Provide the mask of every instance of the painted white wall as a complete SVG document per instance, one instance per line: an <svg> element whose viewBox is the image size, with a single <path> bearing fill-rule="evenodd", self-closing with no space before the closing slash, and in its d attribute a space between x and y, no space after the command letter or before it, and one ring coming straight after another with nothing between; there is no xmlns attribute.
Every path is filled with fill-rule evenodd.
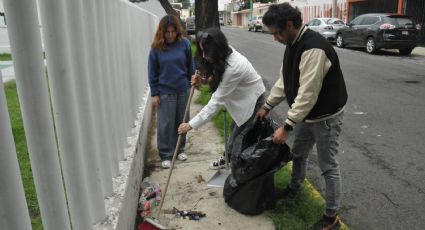
<svg viewBox="0 0 425 230"><path fill-rule="evenodd" d="M297 6L300 10L302 14L303 18L303 23L308 23L312 18L319 17L326 17L330 14L331 16L332 1L330 0L296 0L292 1L289 1L293 6ZM338 13L338 18L339 18L346 22L346 18L347 14L346 9L346 0L337 0L338 10L337 15ZM279 2L284 2L289 0L282 0Z"/></svg>

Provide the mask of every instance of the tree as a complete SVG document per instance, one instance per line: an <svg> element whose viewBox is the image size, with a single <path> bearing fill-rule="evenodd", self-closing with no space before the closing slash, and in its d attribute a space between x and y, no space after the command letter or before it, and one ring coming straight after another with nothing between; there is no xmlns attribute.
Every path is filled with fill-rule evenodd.
<svg viewBox="0 0 425 230"><path fill-rule="evenodd" d="M196 31L200 31L210 27L215 27L220 28L219 22L218 5L218 0L195 0L195 17Z"/></svg>
<svg viewBox="0 0 425 230"><path fill-rule="evenodd" d="M196 32L210 27L220 27L219 25L218 4L218 0L195 0L195 16ZM168 0L159 0L159 1L167 14L171 14L175 15L179 17L179 12L175 11ZM184 0L180 2L184 3Z"/></svg>
<svg viewBox="0 0 425 230"><path fill-rule="evenodd" d="M178 18L180 17L179 13L175 10L174 10L172 6L168 0L159 0L160 3L166 12L166 13L170 15L170 14L173 15L177 16Z"/></svg>

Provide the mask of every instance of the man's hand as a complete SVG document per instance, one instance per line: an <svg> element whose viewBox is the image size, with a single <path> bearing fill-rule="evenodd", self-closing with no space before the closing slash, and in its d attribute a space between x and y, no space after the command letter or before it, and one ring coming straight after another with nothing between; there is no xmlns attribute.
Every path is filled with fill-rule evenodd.
<svg viewBox="0 0 425 230"><path fill-rule="evenodd" d="M190 123L184 123L180 124L180 125L178 129L178 133L179 135L184 134L190 131L193 128L188 124Z"/></svg>
<svg viewBox="0 0 425 230"><path fill-rule="evenodd" d="M283 127L279 127L281 128L276 129L273 135L273 142L276 144L282 144L286 142L288 138L288 133Z"/></svg>
<svg viewBox="0 0 425 230"><path fill-rule="evenodd" d="M157 109L159 107L160 103L160 97L158 96L153 96L152 99L152 105L154 109Z"/></svg>
<svg viewBox="0 0 425 230"><path fill-rule="evenodd" d="M264 119L268 114L270 110L263 106L263 107L260 108L256 114L256 115L257 120L261 120L260 121L264 120Z"/></svg>

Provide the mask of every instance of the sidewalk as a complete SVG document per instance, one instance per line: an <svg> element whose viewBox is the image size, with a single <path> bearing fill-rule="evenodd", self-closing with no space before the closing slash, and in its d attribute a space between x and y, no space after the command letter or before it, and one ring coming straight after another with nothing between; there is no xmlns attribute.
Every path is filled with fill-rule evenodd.
<svg viewBox="0 0 425 230"><path fill-rule="evenodd" d="M164 211L171 210L175 207L180 210L188 210L204 212L206 216L197 221L175 217L173 214L162 214L159 219L160 223L167 226L171 229L211 229L218 230L222 229L243 230L270 230L275 229L271 219L264 214L256 216L248 216L239 213L227 206L222 195L222 188L212 188L207 186L208 181L217 171L209 169L209 165L212 161L217 159L224 149L224 145L222 140L212 122L209 122L198 130L193 130L187 134L186 154L188 155L188 160L184 162L176 161L162 210ZM156 150L156 134L153 135L151 144L154 150L149 153L145 167L152 169L150 177L150 182L160 185L161 189L164 189L169 170L161 169L159 156ZM194 103L199 92L196 90L191 106L191 117L202 109L201 105Z"/></svg>

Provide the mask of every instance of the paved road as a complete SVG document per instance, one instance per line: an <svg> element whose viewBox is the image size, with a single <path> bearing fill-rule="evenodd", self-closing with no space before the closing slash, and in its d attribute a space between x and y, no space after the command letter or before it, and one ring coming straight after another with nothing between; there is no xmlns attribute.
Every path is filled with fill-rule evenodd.
<svg viewBox="0 0 425 230"><path fill-rule="evenodd" d="M336 48L347 84L349 99L346 108L344 130L341 138L343 152L339 155L342 167L344 192L343 199L342 218L354 229L423 229L425 225L424 215L425 211L425 126L424 118L425 110L425 56L403 57L390 52L382 52L377 55L370 55L360 50ZM227 36L231 45L247 57L262 76L268 89L274 82L283 57L284 46L274 42L270 34L254 33L242 29L225 27L223 30ZM319 190L323 191L323 183L317 166L316 157L310 157L309 177ZM274 117L278 114L285 114L287 106L279 106L275 111Z"/></svg>

